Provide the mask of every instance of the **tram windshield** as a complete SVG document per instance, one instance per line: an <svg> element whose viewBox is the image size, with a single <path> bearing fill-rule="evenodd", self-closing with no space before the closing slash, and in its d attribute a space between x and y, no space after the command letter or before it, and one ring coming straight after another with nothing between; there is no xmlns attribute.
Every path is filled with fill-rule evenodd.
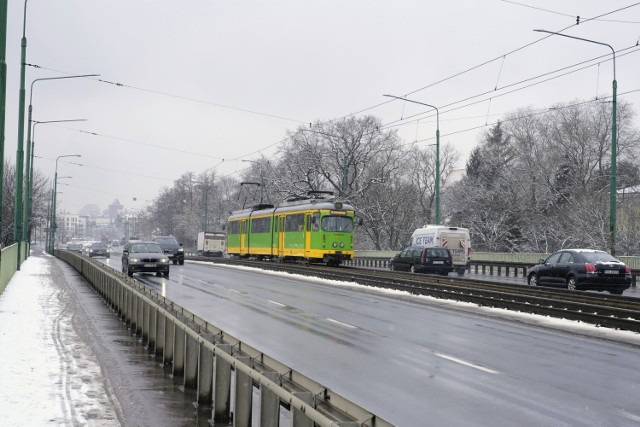
<svg viewBox="0 0 640 427"><path fill-rule="evenodd" d="M322 218L322 230L329 232L352 232L354 227L352 218L345 216L326 216Z"/></svg>

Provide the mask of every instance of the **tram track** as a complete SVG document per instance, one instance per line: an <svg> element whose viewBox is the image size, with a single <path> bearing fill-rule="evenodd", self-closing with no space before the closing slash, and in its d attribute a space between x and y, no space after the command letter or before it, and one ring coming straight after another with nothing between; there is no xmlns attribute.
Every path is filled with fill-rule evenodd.
<svg viewBox="0 0 640 427"><path fill-rule="evenodd" d="M500 308L558 318L574 320L609 328L640 332L640 301L636 298L609 295L593 294L562 289L533 287L475 280L456 277L405 273L380 270L370 270L351 267L329 267L318 265L308 265L239 259L218 259L193 257L189 259L209 262L243 266L341 281L354 282L373 287L405 291L413 294L473 303L483 306Z"/></svg>

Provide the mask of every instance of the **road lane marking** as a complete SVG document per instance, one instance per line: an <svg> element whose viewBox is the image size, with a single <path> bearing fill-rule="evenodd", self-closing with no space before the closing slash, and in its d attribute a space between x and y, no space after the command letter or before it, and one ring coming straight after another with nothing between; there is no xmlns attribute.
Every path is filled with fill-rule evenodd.
<svg viewBox="0 0 640 427"><path fill-rule="evenodd" d="M353 329L357 329L359 327L352 325L348 324L334 319L328 318L325 319L328 320L328 321L345 327Z"/></svg>
<svg viewBox="0 0 640 427"><path fill-rule="evenodd" d="M482 366L478 365L447 355L440 353L434 352L433 354L438 357L457 363L483 371L488 373L495 374L499 374L499 372Z"/></svg>
<svg viewBox="0 0 640 427"><path fill-rule="evenodd" d="M283 307L286 307L286 304L283 304L272 300L268 300L268 302L269 302L276 305Z"/></svg>
<svg viewBox="0 0 640 427"><path fill-rule="evenodd" d="M640 416L630 413L624 410L620 410L621 414L625 417L636 422L640 422Z"/></svg>

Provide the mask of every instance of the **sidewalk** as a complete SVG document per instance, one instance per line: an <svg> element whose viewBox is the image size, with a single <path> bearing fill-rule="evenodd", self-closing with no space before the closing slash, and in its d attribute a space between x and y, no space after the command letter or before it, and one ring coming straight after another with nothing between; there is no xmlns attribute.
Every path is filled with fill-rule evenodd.
<svg viewBox="0 0 640 427"><path fill-rule="evenodd" d="M62 425L85 426L143 426L148 425L167 426L195 424L190 398L177 389L154 360L78 274L66 264L34 247L30 256L22 265L0 297L0 360L4 368L0 378L0 426L41 426Z"/></svg>

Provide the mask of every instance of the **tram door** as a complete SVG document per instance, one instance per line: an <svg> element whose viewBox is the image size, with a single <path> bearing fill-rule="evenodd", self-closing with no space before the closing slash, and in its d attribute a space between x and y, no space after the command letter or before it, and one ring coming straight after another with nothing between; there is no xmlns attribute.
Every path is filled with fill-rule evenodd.
<svg viewBox="0 0 640 427"><path fill-rule="evenodd" d="M285 215L281 215L277 217L278 225L278 231L277 242L278 240L277 249L277 256L282 257L284 256L285 238Z"/></svg>
<svg viewBox="0 0 640 427"><path fill-rule="evenodd" d="M312 215L310 214L306 214L306 218L305 237L305 243L304 247L305 251L305 257L309 258L309 254L311 249L311 235L310 235L312 223Z"/></svg>
<svg viewBox="0 0 640 427"><path fill-rule="evenodd" d="M248 253L248 246L247 248L248 242L248 223L246 219L242 219L240 222L240 255L244 255Z"/></svg>

